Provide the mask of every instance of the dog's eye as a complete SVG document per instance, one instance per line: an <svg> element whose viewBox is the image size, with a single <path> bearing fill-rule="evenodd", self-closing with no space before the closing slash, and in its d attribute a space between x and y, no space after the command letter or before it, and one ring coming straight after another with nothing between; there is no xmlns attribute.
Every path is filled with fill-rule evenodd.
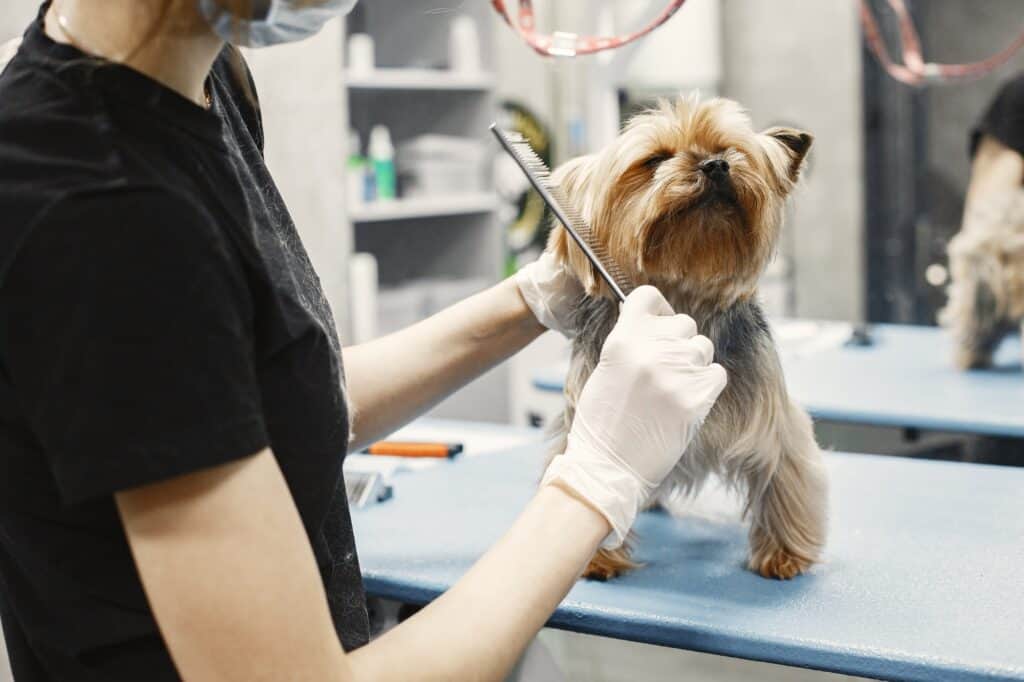
<svg viewBox="0 0 1024 682"><path fill-rule="evenodd" d="M659 153L650 157L643 162L644 167L650 170L655 170L660 164L669 159L672 155L665 153Z"/></svg>

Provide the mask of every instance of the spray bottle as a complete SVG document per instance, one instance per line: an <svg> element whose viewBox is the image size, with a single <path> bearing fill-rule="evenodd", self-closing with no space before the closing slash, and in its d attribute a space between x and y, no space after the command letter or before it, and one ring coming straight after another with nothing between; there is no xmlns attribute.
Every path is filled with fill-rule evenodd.
<svg viewBox="0 0 1024 682"><path fill-rule="evenodd" d="M368 153L373 170L376 184L376 198L380 201L393 200L396 196L396 174L394 156L394 149L388 128L382 125L377 125L372 128L369 140Z"/></svg>

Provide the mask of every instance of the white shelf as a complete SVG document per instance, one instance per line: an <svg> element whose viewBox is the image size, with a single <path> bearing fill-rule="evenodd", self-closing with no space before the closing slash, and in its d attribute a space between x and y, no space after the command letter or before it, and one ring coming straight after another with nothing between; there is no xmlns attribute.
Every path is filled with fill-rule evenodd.
<svg viewBox="0 0 1024 682"><path fill-rule="evenodd" d="M484 73L469 75L438 69L417 69L381 68L368 73L345 73L346 84L349 89L366 90L451 90L482 91L491 89L494 84L494 74Z"/></svg>
<svg viewBox="0 0 1024 682"><path fill-rule="evenodd" d="M351 212L352 223L361 223L422 218L428 217L482 213L488 213L496 209L497 197L492 193L481 192L430 197L414 198L370 203L354 207Z"/></svg>

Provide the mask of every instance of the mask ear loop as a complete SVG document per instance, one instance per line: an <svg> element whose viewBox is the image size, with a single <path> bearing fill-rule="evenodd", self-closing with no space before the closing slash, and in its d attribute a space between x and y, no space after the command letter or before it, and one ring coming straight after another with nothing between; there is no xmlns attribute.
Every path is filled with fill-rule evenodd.
<svg viewBox="0 0 1024 682"><path fill-rule="evenodd" d="M946 84L980 78L1001 67L1024 47L1024 31L1005 49L984 60L963 64L943 64L924 61L918 33L903 0L888 0L889 5L899 21L901 50L904 64L895 63L882 36L869 0L861 0L860 13L864 31L864 36L869 48L886 72L898 82L917 87L929 84Z"/></svg>
<svg viewBox="0 0 1024 682"><path fill-rule="evenodd" d="M591 54L624 46L650 33L663 24L681 8L686 0L671 0L656 18L643 28L623 36L580 36L574 33L556 31L550 35L536 33L535 18L531 0L519 0L518 24L512 20L504 0L492 0L492 6L512 29L517 31L526 43L542 56L561 57L571 57Z"/></svg>

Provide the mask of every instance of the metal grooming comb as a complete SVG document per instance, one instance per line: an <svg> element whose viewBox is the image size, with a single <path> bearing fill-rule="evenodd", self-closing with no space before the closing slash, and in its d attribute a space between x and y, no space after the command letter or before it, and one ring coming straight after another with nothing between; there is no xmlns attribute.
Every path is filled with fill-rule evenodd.
<svg viewBox="0 0 1024 682"><path fill-rule="evenodd" d="M495 123L489 127L502 146L521 168L529 181L589 260L620 302L624 302L626 296L632 288L628 280L603 246L594 240L590 225L581 218L565 194L558 185L552 182L550 170L520 134L501 131Z"/></svg>

